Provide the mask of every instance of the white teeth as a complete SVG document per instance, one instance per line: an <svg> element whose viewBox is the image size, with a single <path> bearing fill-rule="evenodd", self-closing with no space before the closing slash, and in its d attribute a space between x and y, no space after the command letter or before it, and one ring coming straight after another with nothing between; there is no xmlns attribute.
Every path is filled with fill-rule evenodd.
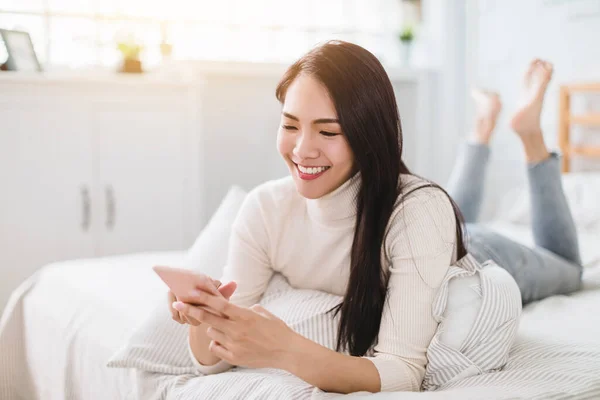
<svg viewBox="0 0 600 400"><path fill-rule="evenodd" d="M298 165L298 169L303 173L308 174L317 174L322 172L329 168L330 167L304 167L300 165Z"/></svg>

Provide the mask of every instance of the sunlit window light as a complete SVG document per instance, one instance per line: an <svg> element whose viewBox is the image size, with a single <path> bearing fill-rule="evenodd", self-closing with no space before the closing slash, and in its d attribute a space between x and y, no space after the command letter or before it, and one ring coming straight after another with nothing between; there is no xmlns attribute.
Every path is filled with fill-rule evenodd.
<svg viewBox="0 0 600 400"><path fill-rule="evenodd" d="M148 68L157 65L167 56L175 60L205 60L271 62L289 62L319 42L331 39L344 39L363 45L385 61L393 64L398 57L398 43L397 36L402 24L401 0L222 0L218 1L200 0L3 0L0 6L0 28L22 30L30 32L39 60L46 66L64 66L73 68L91 66L115 67L121 58L117 48L117 42L131 40L143 46L141 60ZM166 48L172 48L171 55L161 54L161 44Z"/></svg>

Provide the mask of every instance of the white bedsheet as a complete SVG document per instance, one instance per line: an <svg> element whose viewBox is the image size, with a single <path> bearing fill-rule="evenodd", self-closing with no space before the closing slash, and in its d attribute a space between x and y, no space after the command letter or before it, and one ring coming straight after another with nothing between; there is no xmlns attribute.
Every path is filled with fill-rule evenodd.
<svg viewBox="0 0 600 400"><path fill-rule="evenodd" d="M77 260L49 265L33 276L13 293L0 323L0 399L120 399L151 398L165 398L171 388L194 385L194 379L187 377L161 376L105 367L106 362L166 292L164 286L151 270L154 264L181 265L186 252L138 254L88 260ZM443 391L422 393L384 393L368 396L384 399L454 399L477 398L501 399L518 398L570 398L569 390L576 386L580 398L585 398L585 391L600 395L600 262L587 267L584 274L584 290L571 296L555 296L530 305L525 308L519 334L520 344L530 346L535 342L543 346L560 343L561 355L543 366L549 371L539 378L530 378L517 382L514 374L480 376ZM315 398L338 397L317 391ZM597 365L588 358L598 353ZM548 390L548 397L535 397ZM590 379L590 369L597 369ZM563 394L557 387L567 388ZM566 357L563 363L559 357ZM528 360L514 360L521 363Z"/></svg>
<svg viewBox="0 0 600 400"><path fill-rule="evenodd" d="M600 229L595 230L581 230L578 233L578 240L582 261L584 267L592 267L600 265ZM526 225L509 223L504 221L493 221L485 224L491 229L529 247L533 246L533 238L531 228Z"/></svg>
<svg viewBox="0 0 600 400"><path fill-rule="evenodd" d="M186 252L168 252L164 253L147 253L94 259L76 260L49 265L30 278L11 297L0 325L0 399L105 399L135 398L133 372L123 369L110 369L105 366L108 359L126 340L135 328L155 306L157 298L166 294L164 284L152 273L151 266L158 264L180 266Z"/></svg>

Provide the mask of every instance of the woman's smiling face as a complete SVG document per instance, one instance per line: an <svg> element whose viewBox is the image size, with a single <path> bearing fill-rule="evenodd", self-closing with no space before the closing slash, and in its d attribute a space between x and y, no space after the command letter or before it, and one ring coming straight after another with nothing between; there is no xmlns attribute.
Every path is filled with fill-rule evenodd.
<svg viewBox="0 0 600 400"><path fill-rule="evenodd" d="M286 163L295 182L298 191L304 198L315 199L334 191L352 176L354 158L352 151L342 131L334 105L325 86L309 75L300 74L290 85L286 91L277 143L279 152Z"/></svg>

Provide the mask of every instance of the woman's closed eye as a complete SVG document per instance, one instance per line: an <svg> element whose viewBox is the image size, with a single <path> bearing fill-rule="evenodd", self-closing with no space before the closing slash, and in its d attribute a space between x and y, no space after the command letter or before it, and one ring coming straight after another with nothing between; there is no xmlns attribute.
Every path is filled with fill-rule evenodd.
<svg viewBox="0 0 600 400"><path fill-rule="evenodd" d="M319 133L324 136L328 137L332 137L342 134L340 133L325 131L320 131ZM282 128L286 130L290 130L297 131L298 129L296 126L283 124L282 127Z"/></svg>

